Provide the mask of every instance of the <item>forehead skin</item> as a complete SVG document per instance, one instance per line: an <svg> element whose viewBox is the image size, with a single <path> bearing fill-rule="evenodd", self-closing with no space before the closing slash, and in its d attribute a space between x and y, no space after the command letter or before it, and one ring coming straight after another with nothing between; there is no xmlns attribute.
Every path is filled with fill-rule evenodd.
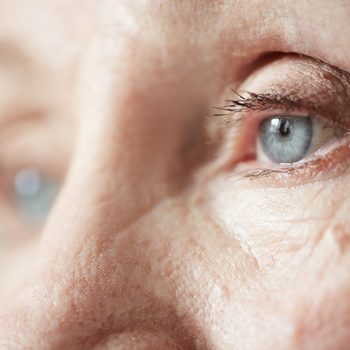
<svg viewBox="0 0 350 350"><path fill-rule="evenodd" d="M16 41L33 52L36 60L41 58L42 62L48 64L60 63L77 52L103 30L115 35L114 40L117 46L121 40L128 40L128 46L149 43L163 49L167 46L171 48L177 45L203 46L210 47L213 55L224 52L229 53L235 58L243 57L252 59L252 53L257 54L270 51L296 52L318 58L344 69L349 69L349 40L347 22L350 11L350 3L345 0L330 2L326 0L316 1L299 0L291 2L282 0L266 1L235 1L231 0L209 1L116 1L110 0L98 1L51 1L35 0L19 4L15 1L2 0L0 4L1 27L1 38L6 41ZM17 17L18 21L13 21L11 13ZM44 31L47 35L38 35Z"/></svg>
<svg viewBox="0 0 350 350"><path fill-rule="evenodd" d="M259 286L257 261L241 249L240 243L218 227L202 207L189 201L184 189L189 170L179 167L179 139L192 109L204 105L207 110L225 85L241 83L242 76L260 55L271 52L295 52L321 59L350 72L350 5L349 1L305 0L294 1L124 0L97 1L47 0L0 0L0 50L24 57L33 76L49 76L49 91L63 97L66 104L59 105L63 115L81 119L76 159L60 201L54 212L65 214L63 226L61 215L53 216L45 230L39 258L33 269L33 277L19 294L13 310L0 319L0 348L15 348L19 343L37 348L59 349L65 347L79 349L91 348L99 342L124 349L133 348L135 342L144 348L231 349L243 341L242 349L296 349L308 336L302 312L291 310L298 302L292 291L287 307L281 295L283 291L273 284L278 293L276 300ZM347 312L348 304L344 304L345 311L337 309L321 317L321 324ZM287 278L285 271L275 271L276 283ZM280 317L268 312L277 307L286 312ZM340 333L339 339L349 341L348 335ZM156 340L148 339L149 334L156 334ZM344 342L337 347L345 349ZM310 276L314 270L310 264ZM284 343L289 335L290 343Z"/></svg>

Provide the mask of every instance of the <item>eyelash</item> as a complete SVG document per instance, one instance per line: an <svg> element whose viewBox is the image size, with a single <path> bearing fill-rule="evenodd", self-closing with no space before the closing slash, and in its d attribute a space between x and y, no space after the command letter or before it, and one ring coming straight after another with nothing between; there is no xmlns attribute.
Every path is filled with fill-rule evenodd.
<svg viewBox="0 0 350 350"><path fill-rule="evenodd" d="M240 93L232 88L231 91L238 97L235 99L230 99L226 101L228 104L222 107L212 107L216 110L222 112L213 114L214 117L229 117L226 121L228 126L232 122L234 123L239 122L245 119L246 113L250 111L261 112L273 111L279 109L283 109L284 112L298 112L302 111L306 112L305 114L311 115L315 118L321 119L323 123L325 123L326 127L337 127L344 128L344 125L333 119L323 117L317 105L311 102L306 103L300 99L294 99L289 96L276 93L260 93L260 94L248 91L243 91ZM240 117L233 120L231 115L240 115ZM244 93L247 97L243 96Z"/></svg>
<svg viewBox="0 0 350 350"><path fill-rule="evenodd" d="M211 116L221 119L221 125L226 128L237 127L247 118L249 112L271 112L271 114L276 114L276 110L283 111L282 113L290 113L308 116L312 115L313 118L321 120L325 128L340 128L346 131L344 136L350 136L350 131L342 123L335 119L323 117L317 105L309 101L306 104L304 100L292 98L289 96L276 93L262 93L260 94L248 91L239 92L233 89L231 91L237 98L226 100L227 104L222 107L213 107L217 112ZM243 179L254 180L260 178L268 177L281 174L292 175L304 168L310 163L316 164L316 160L314 159L297 166L292 166L276 168L261 168L253 169L242 175L239 179Z"/></svg>

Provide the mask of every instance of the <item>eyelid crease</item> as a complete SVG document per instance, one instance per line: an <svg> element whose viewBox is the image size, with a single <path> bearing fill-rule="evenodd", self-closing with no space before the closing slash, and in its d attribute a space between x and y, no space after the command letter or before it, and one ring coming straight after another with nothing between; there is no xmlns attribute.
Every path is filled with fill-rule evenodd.
<svg viewBox="0 0 350 350"><path fill-rule="evenodd" d="M278 110L283 113L288 112L300 113L301 112L313 117L323 119L323 121L331 126L345 127L350 130L350 73L323 61L305 56L301 56L296 57L292 55L279 60L288 67L283 69L288 72L275 76L267 88L258 93L248 91L231 89L234 98L226 100L227 104L221 107L213 107L217 112L211 116L216 117L226 118L224 126L230 126L230 117L235 122L244 119L243 112L256 111L269 111Z"/></svg>

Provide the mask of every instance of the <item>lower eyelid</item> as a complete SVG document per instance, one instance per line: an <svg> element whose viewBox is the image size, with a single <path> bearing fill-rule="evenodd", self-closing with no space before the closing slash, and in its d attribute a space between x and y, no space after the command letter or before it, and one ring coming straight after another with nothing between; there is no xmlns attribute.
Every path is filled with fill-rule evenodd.
<svg viewBox="0 0 350 350"><path fill-rule="evenodd" d="M293 164L287 167L282 165L280 167L262 168L253 164L249 167L242 168L238 167L233 175L238 181L255 181L263 185L270 187L291 187L319 181L324 181L341 176L350 168L350 137L348 137L330 150L321 152L311 159Z"/></svg>

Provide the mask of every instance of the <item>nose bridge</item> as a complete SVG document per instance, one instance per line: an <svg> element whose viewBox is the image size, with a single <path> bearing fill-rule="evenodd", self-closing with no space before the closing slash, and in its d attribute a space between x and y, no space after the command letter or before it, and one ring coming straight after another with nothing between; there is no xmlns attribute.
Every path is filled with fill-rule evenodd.
<svg viewBox="0 0 350 350"><path fill-rule="evenodd" d="M184 173L182 169L180 148L183 119L164 114L164 101L168 93L176 97L170 84L150 92L157 83L157 78L151 73L158 68L149 66L138 85L136 76L141 70L138 62L119 53L111 55L108 42L101 47L100 43L92 46L87 56L83 61L77 83L77 102L74 109L79 118L80 130L70 173L44 232L42 241L28 281L23 285L12 311L1 319L2 332L18 345L25 338L26 346L46 349L79 348L81 339L85 341L81 348L90 348L112 330L117 333L128 327L128 323L138 318L140 323L156 313L160 323L171 324L170 320L177 317L172 311L153 300L141 285L147 281L147 267L151 258L146 252L141 254L139 241L140 224L136 231L131 228L163 200L175 193L183 184ZM11 328L15 324L19 325L18 329L5 329L7 323ZM12 348L4 337L4 348Z"/></svg>
<svg viewBox="0 0 350 350"><path fill-rule="evenodd" d="M177 134L180 130L178 120L165 115L163 109L156 106L162 105L167 92L166 86L161 92L149 90L158 83L153 73L156 68L152 59L145 54L132 55L136 44L126 40L122 42L110 41L108 33L92 42L82 62L76 85L77 98L74 111L79 119L79 131L77 145L66 183L44 233L36 271L43 271L44 276L50 270L46 266L50 266L61 275L61 270L73 280L67 279L67 290L77 290L79 294L84 294L93 285L93 289L99 285L102 296L105 280L110 280L107 276L113 276L120 286L127 282L126 268L133 265L141 257L128 253L134 250L132 227L164 199L174 193L179 186L173 175L173 164L180 160L175 150L178 146ZM139 60L141 56L148 62L147 72L142 69ZM139 71L143 71L142 79L138 79ZM120 292L119 287L115 287L116 295ZM85 282L76 284L77 279Z"/></svg>
<svg viewBox="0 0 350 350"><path fill-rule="evenodd" d="M73 113L79 118L79 134L73 162L67 181L67 191L71 191L75 202L89 208L98 206L101 210L118 212L118 224L121 228L149 209L162 197L166 196L172 189L173 183L169 176L169 165L177 161L175 152L177 120L169 118L160 108L166 95L166 86L161 94L155 87L158 83L152 71L156 69L152 60L147 58L147 53L134 55L135 43L114 41L111 43L109 38L104 37L92 43L83 58L76 85L76 100ZM145 62L140 66L139 58L141 55ZM127 212L133 212L133 217L127 218ZM88 216L95 216L93 212Z"/></svg>
<svg viewBox="0 0 350 350"><path fill-rule="evenodd" d="M164 54L167 48L160 48L150 40L139 42L126 38L119 40L109 38L116 33L108 33L91 43L81 62L76 85L76 96L73 113L79 117L79 130L78 141L72 166L68 178L66 187L77 206L92 212L85 216L96 217L96 207L113 217L116 229L122 229L154 207L159 201L178 192L186 184L193 158L200 158L197 145L203 141L202 126L196 119L194 124L193 114L197 113L195 101L200 101L196 89L185 79L189 68L184 64L178 69L181 58L173 54L168 56ZM173 64L176 68L176 74L170 68Z"/></svg>
<svg viewBox="0 0 350 350"><path fill-rule="evenodd" d="M183 93L178 88L184 83L178 70L176 78L173 72L168 70L169 60L177 61L181 58L162 57L161 49L150 40L145 43L126 38L117 40L108 33L94 41L82 61L80 72L77 82L77 96L74 113L79 116L79 140L76 152L76 168L81 177L81 168L91 172L99 172L100 176L110 173L114 183L121 182L125 185L137 177L132 186L134 191L136 183L145 183L150 191L148 180L157 180L157 188L165 188L168 174L179 167L178 161L181 135L185 118L186 104ZM176 108L180 101L185 106Z"/></svg>

